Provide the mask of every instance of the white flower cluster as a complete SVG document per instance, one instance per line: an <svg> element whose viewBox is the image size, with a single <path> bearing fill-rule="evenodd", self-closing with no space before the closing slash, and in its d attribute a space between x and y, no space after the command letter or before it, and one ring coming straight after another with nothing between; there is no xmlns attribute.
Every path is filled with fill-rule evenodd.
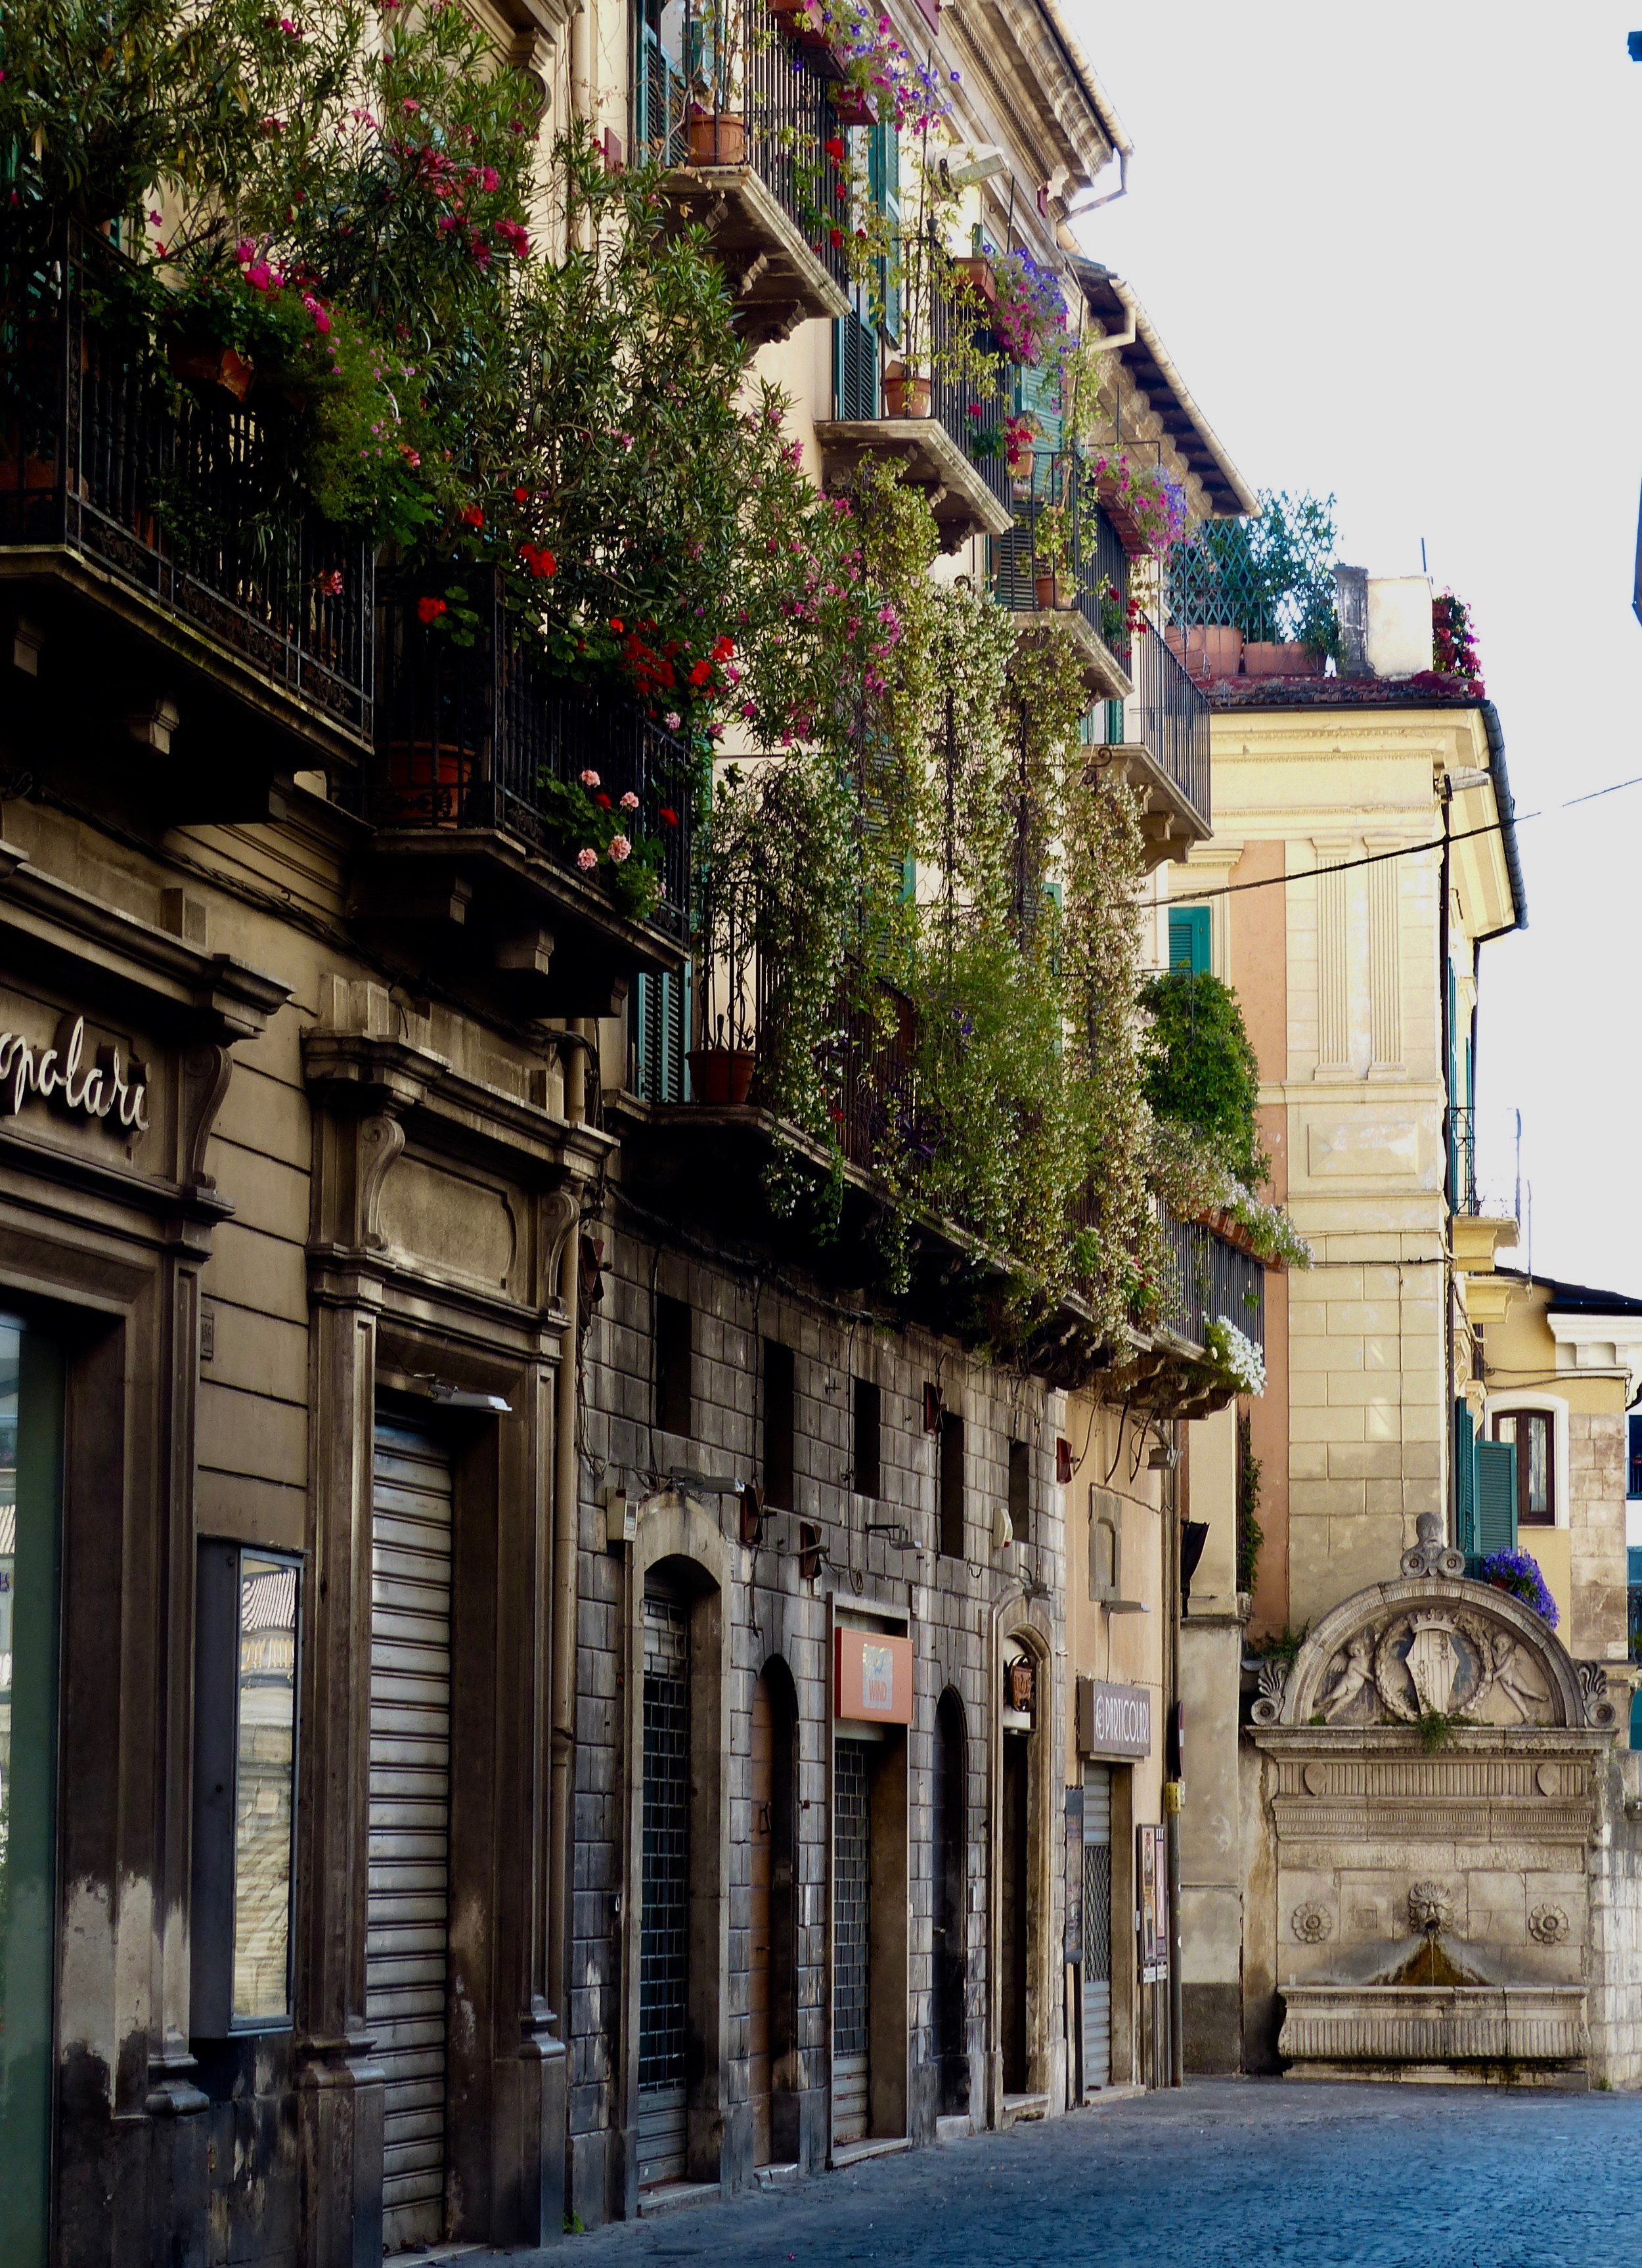
<svg viewBox="0 0 1642 2268"><path fill-rule="evenodd" d="M1209 1324L1205 1335L1208 1351L1214 1366L1230 1378L1239 1391L1255 1396L1263 1393L1266 1383L1266 1366L1263 1350L1224 1315Z"/></svg>

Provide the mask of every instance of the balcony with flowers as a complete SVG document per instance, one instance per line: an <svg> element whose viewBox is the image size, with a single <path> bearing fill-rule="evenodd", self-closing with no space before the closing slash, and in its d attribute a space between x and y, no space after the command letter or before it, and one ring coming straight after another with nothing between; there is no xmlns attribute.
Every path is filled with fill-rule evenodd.
<svg viewBox="0 0 1642 2268"><path fill-rule="evenodd" d="M659 188L678 227L703 227L725 276L742 335L753 344L786 337L806 318L840 318L849 310L846 263L828 226L817 225L817 206L829 166L824 147L837 133L835 103L840 77L826 39L806 10L775 10L763 0L687 0L681 9L660 9L649 0L636 11L633 75L636 156L659 169Z"/></svg>
<svg viewBox="0 0 1642 2268"><path fill-rule="evenodd" d="M702 839L700 922L688 1020L677 1018L669 1071L637 1029L635 1092L615 1108L649 1203L706 1234L750 1236L873 1303L988 1344L1066 1386L1121 1378L1152 1395L1219 1392L1260 1327L1248 1271L1281 1255L1282 1218L1232 1180L1190 1128L1171 1138L1147 1099L1147 1010L1138 961L1143 841L1135 796L1083 740L1084 661L1064 622L1022 641L1015 617L986 592L929 579L939 536L925 498L886 464L866 462L849 490L817 503L793 536L814 563L812 591L776 645L750 654L740 707L747 747L719 775Z"/></svg>

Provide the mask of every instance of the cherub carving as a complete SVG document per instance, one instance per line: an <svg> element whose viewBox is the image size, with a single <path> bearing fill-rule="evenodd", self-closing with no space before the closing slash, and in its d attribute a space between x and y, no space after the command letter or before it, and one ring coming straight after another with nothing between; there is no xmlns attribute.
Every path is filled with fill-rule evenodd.
<svg viewBox="0 0 1642 2268"><path fill-rule="evenodd" d="M1531 1660L1512 1636L1501 1630L1491 1639L1494 1683L1513 1701L1524 1722L1537 1719L1550 1700L1549 1691Z"/></svg>
<svg viewBox="0 0 1642 2268"><path fill-rule="evenodd" d="M1325 1720L1332 1721L1342 1716L1357 1697L1372 1682L1374 1644L1372 1635L1361 1631L1348 1642L1344 1662L1319 1702Z"/></svg>

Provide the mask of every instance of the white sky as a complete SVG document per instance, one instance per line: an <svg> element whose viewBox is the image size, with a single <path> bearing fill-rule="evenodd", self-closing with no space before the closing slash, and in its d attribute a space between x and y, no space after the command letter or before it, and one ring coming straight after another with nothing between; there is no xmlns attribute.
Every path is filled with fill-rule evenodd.
<svg viewBox="0 0 1642 2268"><path fill-rule="evenodd" d="M1251 485L1336 492L1341 556L1380 574L1418 572L1423 536L1432 577L1470 603L1521 815L1642 771L1637 689L1642 630L1630 608L1642 453L1642 330L1634 282L1642 145L1642 67L1628 61L1625 33L1642 26L1642 0L1574 0L1532 11L1521 0L1378 0L1371 10L1314 0L1064 0L1071 21L1136 146L1129 195L1084 225L1086 247L1131 282L1203 409ZM1521 1109L1537 1270L1642 1293L1642 1215L1632 1181L1642 1082L1635 1002L1642 787L1521 828L1530 928L1484 948L1479 1082L1485 1132Z"/></svg>

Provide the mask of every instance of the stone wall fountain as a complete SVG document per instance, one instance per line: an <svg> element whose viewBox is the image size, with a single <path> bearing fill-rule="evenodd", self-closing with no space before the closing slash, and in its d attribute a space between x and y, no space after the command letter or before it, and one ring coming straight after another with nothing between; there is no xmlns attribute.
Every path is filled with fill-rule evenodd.
<svg viewBox="0 0 1642 2268"><path fill-rule="evenodd" d="M1295 2075L1587 2085L1593 2072L1594 2007L1603 2059L1642 2047L1616 1954L1638 1938L1637 1829L1614 1753L1617 1715L1601 1665L1575 1664L1540 1618L1511 1595L1469 1580L1428 1513L1397 1580L1354 1594L1315 1627L1288 1674L1265 1670L1248 1734L1245 2006L1253 2065L1261 2042Z"/></svg>

